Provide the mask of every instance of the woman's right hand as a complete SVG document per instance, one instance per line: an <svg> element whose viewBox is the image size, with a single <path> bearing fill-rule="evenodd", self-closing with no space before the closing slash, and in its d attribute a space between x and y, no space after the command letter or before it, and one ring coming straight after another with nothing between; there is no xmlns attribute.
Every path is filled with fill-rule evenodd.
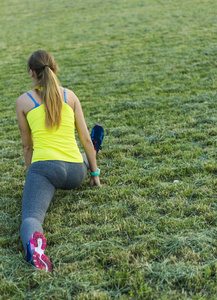
<svg viewBox="0 0 217 300"><path fill-rule="evenodd" d="M101 186L99 176L91 176L90 183L90 185L91 187L97 185L97 186Z"/></svg>

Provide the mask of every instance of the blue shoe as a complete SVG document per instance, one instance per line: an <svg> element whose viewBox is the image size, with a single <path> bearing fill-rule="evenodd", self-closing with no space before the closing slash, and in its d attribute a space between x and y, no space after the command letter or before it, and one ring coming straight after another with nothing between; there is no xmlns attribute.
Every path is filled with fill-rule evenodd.
<svg viewBox="0 0 217 300"><path fill-rule="evenodd" d="M103 127L99 124L98 124L94 126L91 133L91 139L93 143L95 149L98 154L98 152L101 148L102 150L101 145L101 144L103 140L104 135L104 131Z"/></svg>

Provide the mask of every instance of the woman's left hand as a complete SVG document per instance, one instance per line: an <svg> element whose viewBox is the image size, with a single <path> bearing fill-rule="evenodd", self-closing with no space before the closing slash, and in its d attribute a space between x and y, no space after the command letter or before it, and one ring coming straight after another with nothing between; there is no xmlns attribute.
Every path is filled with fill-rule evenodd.
<svg viewBox="0 0 217 300"><path fill-rule="evenodd" d="M91 187L97 185L97 186L101 186L99 176L91 176L90 183L90 185Z"/></svg>

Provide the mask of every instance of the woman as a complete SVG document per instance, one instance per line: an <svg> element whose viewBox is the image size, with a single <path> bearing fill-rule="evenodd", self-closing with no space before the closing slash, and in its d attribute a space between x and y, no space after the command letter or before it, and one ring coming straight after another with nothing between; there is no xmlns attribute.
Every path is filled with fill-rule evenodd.
<svg viewBox="0 0 217 300"><path fill-rule="evenodd" d="M30 74L35 88L17 98L16 107L19 128L21 133L24 157L28 171L27 173L22 202L22 222L20 231L22 241L27 257L27 261L31 263L40 269L52 270L52 266L50 260L44 253L46 245L46 240L43 234L42 224L44 220L46 212L56 189L72 189L77 187L82 184L86 177L88 168L90 168L91 179L90 180L90 186L100 185L99 175L100 171L97 167L96 158L96 154L100 148L104 133L103 129L101 125L96 125L93 129L90 137L84 118L81 106L79 101L75 94L70 90L60 87L56 76L57 66L52 55L46 51L38 50L31 55L28 60L28 70ZM75 139L75 127L80 140L85 150L85 154L81 155Z"/></svg>

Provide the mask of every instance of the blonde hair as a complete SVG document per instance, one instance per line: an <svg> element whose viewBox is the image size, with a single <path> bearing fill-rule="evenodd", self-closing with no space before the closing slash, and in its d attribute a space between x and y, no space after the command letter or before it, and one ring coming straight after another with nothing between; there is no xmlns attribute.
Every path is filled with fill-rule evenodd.
<svg viewBox="0 0 217 300"><path fill-rule="evenodd" d="M35 87L41 90L41 95L42 99L45 109L45 124L46 128L51 129L55 128L57 129L60 125L61 121L62 103L62 97L60 91L58 78L55 74L58 68L53 57L50 53L43 50L38 50L31 55L28 60L28 71L32 70L35 72L37 79L36 77Z"/></svg>

